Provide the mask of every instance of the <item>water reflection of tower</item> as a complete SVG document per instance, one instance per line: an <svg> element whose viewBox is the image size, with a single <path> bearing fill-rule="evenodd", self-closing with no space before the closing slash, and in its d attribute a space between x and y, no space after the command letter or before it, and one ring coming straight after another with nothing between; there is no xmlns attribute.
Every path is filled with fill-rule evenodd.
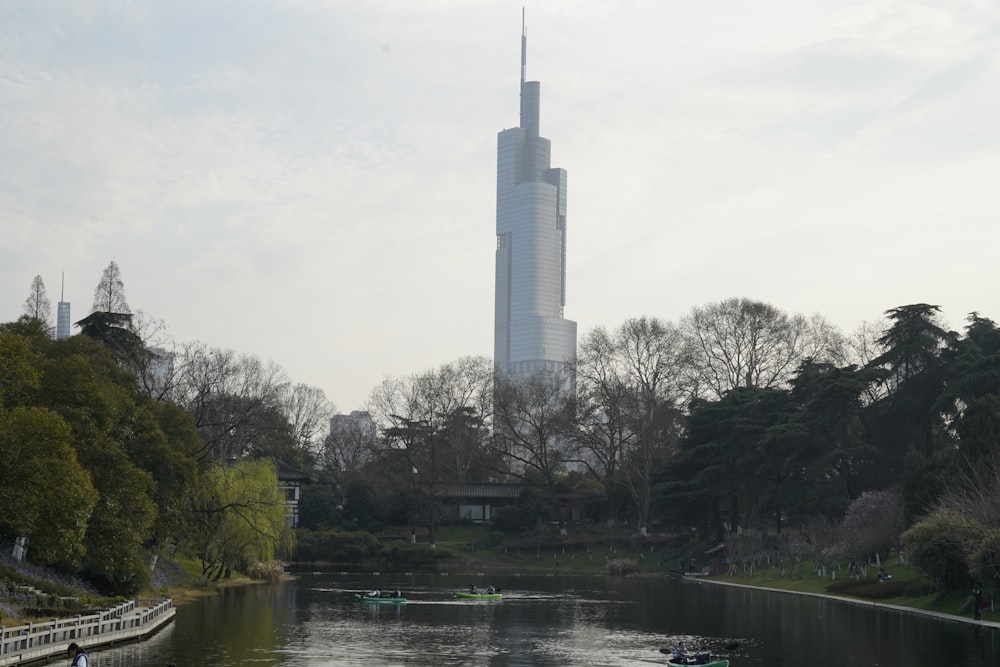
<svg viewBox="0 0 1000 667"><path fill-rule="evenodd" d="M551 147L549 140L539 135L540 103L540 82L525 80L527 33L522 29L520 104L520 127L504 130L498 136L496 233L497 237L496 264L494 365L503 374L525 377L541 371L562 372L566 364L576 359L576 322L563 318L566 292L566 170L550 167Z"/></svg>

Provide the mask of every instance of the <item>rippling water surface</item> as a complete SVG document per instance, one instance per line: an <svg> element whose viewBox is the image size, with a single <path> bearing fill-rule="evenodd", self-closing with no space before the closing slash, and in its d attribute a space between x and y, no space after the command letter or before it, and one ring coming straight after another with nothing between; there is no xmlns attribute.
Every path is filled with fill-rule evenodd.
<svg viewBox="0 0 1000 667"><path fill-rule="evenodd" d="M705 646L730 658L732 667L751 665L867 666L944 665L951 667L1000 666L999 631L824 600L656 578L613 578L582 576L496 576L364 575L333 573L302 573L293 582L237 587L179 607L176 621L148 641L94 653L96 667L146 667L173 664L177 667L377 665L422 665L440 667L455 665L637 665L666 663L660 650L684 638L690 646ZM409 603L397 606L358 603L353 593L376 587L401 588ZM500 586L503 601L456 600L452 593L471 584Z"/></svg>

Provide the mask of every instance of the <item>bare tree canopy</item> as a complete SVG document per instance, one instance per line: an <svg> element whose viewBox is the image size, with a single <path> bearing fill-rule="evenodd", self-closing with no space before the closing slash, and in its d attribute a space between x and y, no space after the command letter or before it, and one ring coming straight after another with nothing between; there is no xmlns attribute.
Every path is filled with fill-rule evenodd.
<svg viewBox="0 0 1000 667"><path fill-rule="evenodd" d="M493 416L494 432L490 446L494 453L507 462L509 474L523 480L541 479L549 492L554 490L560 474L565 472L566 464L573 459L570 437L572 430L574 402L567 390L571 368L561 372L541 371L524 378L513 378L497 372L494 378L494 411Z"/></svg>
<svg viewBox="0 0 1000 667"><path fill-rule="evenodd" d="M627 488L635 505L640 529L647 523L650 504L650 480L655 462L676 448L676 418L680 413L674 408L679 399L686 354L681 334L675 326L653 317L640 317L627 320L611 335L602 328L595 329L583 341L577 369L578 391L575 438L580 459L605 487L610 509L614 515L614 486L620 484Z"/></svg>
<svg viewBox="0 0 1000 667"><path fill-rule="evenodd" d="M310 452L317 452L324 442L331 418L335 412L334 406L330 403L322 389L301 383L285 383L278 388L277 395L278 406L291 427L297 447Z"/></svg>
<svg viewBox="0 0 1000 667"><path fill-rule="evenodd" d="M691 362L691 393L695 396L720 397L731 389L741 387L774 388L786 385L801 362L810 359L819 362L838 362L844 358L843 338L836 328L817 315L807 318L801 315L791 316L769 304L744 298L733 298L696 308L680 323L688 345Z"/></svg>
<svg viewBox="0 0 1000 667"><path fill-rule="evenodd" d="M32 282L29 294L24 303L24 311L26 315L43 323L48 324L51 317L51 303L48 297L44 283L40 275L36 275Z"/></svg>
<svg viewBox="0 0 1000 667"><path fill-rule="evenodd" d="M381 431L374 453L380 460L380 469L394 487L408 490L410 520L427 526L432 544L439 513L440 496L437 492L441 484L470 481L469 475L482 468L483 450L481 445L486 436L482 411L489 405L489 393L492 363L484 357L467 357L432 371L400 379L388 378L371 393L368 403L370 415Z"/></svg>
<svg viewBox="0 0 1000 667"><path fill-rule="evenodd" d="M212 348L200 343L190 343L176 352L171 365L173 399L193 416L203 443L202 449L195 454L199 461L211 460L220 461L241 457L253 451L268 451L270 440L275 440L275 430L289 427L278 415L277 398L278 389L288 381L283 369L272 362L265 362L253 355L239 355L231 350Z"/></svg>
<svg viewBox="0 0 1000 667"><path fill-rule="evenodd" d="M353 411L348 415L333 415L330 419L329 431L317 458L320 465L343 484L346 478L342 473L355 473L370 459L376 447L376 425L367 411Z"/></svg>
<svg viewBox="0 0 1000 667"><path fill-rule="evenodd" d="M116 262L113 259L105 269L98 285L95 290L92 312L132 313L125 297L124 285L121 272Z"/></svg>

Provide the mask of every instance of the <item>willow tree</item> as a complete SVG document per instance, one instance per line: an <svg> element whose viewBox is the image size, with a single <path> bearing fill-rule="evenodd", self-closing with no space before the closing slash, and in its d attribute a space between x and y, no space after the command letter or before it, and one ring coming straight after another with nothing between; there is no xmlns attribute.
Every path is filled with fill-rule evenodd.
<svg viewBox="0 0 1000 667"><path fill-rule="evenodd" d="M286 525L284 501L280 493L274 464L266 460L242 460L230 466L212 465L203 471L193 497L191 510L192 546L201 559L202 569L201 581L216 580L236 569L240 570L257 563L270 563L290 553L293 539L291 529Z"/></svg>

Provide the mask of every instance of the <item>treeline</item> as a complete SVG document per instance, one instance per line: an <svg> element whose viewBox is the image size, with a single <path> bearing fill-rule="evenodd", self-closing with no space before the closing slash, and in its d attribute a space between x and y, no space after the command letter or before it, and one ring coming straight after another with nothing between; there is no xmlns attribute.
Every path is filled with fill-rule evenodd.
<svg viewBox="0 0 1000 667"><path fill-rule="evenodd" d="M280 366L197 343L177 345L166 340L163 324L128 308L118 268L112 261L95 292L94 311L78 323L83 335L56 341L50 336L43 285L36 277L21 321L0 326L0 539L28 538L28 558L87 574L113 591L128 591L141 585L147 559L164 549L200 557L207 578L288 552L290 542L271 462L280 460L315 476L301 498L301 524L307 529L379 532L388 525L421 530L432 544L449 487L478 482L521 482L529 490L493 520L495 529L509 533L568 518L568 502L588 520L730 542L739 558L742 528L778 536L787 556L825 563L837 558L863 562L902 543L915 563L944 585L998 584L991 560L1000 527L997 440L1000 435L1000 334L995 323L973 312L961 333L943 328L937 306L917 303L888 310L885 319L845 335L819 316L791 315L760 301L737 298L697 307L675 324L650 316L629 319L614 329L598 327L583 336L574 365L516 380L497 374L486 357L466 357L408 377L388 378L372 390L364 411L337 416L321 390L290 382Z"/></svg>
<svg viewBox="0 0 1000 667"><path fill-rule="evenodd" d="M522 530L540 522L561 521L559 499L576 496L590 520L624 522L639 532L655 529L729 541L744 528L780 536L788 555L821 563L837 558L863 563L901 544L903 530L915 561L933 576L946 569L950 582L996 584L996 573L982 565L999 524L1000 485L996 485L997 436L1000 431L1000 332L992 321L972 313L962 334L943 329L936 305L914 304L888 310L884 322L865 324L847 337L821 318L786 314L767 304L741 298L696 308L677 324L649 317L630 319L612 331L598 327L583 338L576 367L513 381L494 374L488 358L466 358L414 376L388 379L372 391L366 412L332 429L319 455L338 494L323 507L341 504L341 511L305 508L303 520L316 527L410 522L427 528L432 542L444 487L453 483L520 481L534 489L494 521L503 530ZM929 540L954 546L947 554L924 545ZM930 553L942 563L925 567Z"/></svg>

